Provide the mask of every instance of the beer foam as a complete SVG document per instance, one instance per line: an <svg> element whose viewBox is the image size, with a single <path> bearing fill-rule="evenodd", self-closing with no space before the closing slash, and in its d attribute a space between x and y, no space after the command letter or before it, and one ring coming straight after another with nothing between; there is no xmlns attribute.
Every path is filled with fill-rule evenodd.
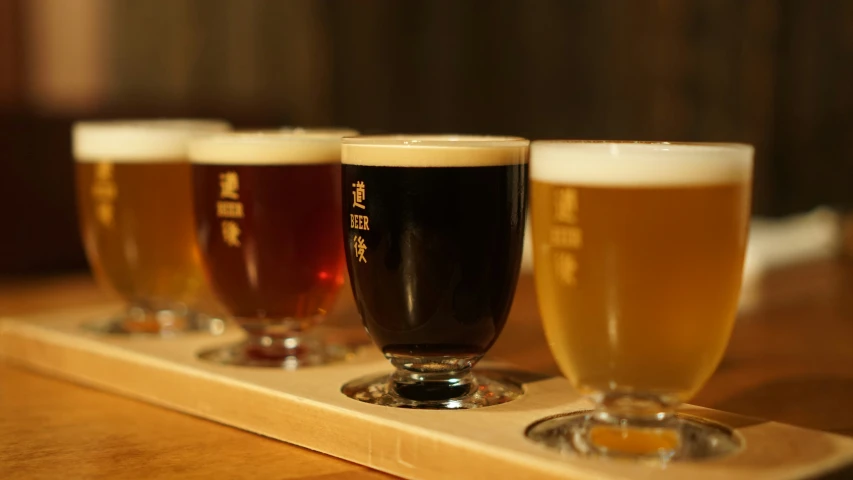
<svg viewBox="0 0 853 480"><path fill-rule="evenodd" d="M530 178L539 181L576 185L617 186L669 186L738 183L751 181L754 149L751 145L742 144L622 142L534 141L531 146Z"/></svg>
<svg viewBox="0 0 853 480"><path fill-rule="evenodd" d="M340 138L359 135L358 131L347 128L333 127L307 128L300 127L286 126L281 128L276 132L283 133L316 136L337 136Z"/></svg>
<svg viewBox="0 0 853 480"><path fill-rule="evenodd" d="M305 131L297 133L277 130L272 131L238 132L221 134L204 138L191 142L189 149L190 162L198 164L246 165L312 164L333 163L340 163L341 151L341 138L345 131L336 130L327 132L313 131Z"/></svg>
<svg viewBox="0 0 853 480"><path fill-rule="evenodd" d="M342 163L347 164L371 166L406 167L455 167L492 166L526 164L528 160L529 140L517 137L448 135L395 135L391 136L372 136L348 137L343 140L342 155Z"/></svg>
<svg viewBox="0 0 853 480"><path fill-rule="evenodd" d="M75 123L72 130L74 156L78 162L94 162L106 160L125 163L169 161L182 161L186 159L188 142L195 138L229 130L230 126L227 122L216 120L187 119L181 120L162 120L83 121Z"/></svg>

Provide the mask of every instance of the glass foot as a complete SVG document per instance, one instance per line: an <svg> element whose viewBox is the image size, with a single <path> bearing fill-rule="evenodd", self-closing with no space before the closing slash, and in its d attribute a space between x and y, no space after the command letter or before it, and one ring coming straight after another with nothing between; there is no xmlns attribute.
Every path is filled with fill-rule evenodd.
<svg viewBox="0 0 853 480"><path fill-rule="evenodd" d="M197 356L203 360L224 365L272 368L292 370L344 361L350 359L355 355L358 345L336 344L330 344L314 339L301 339L287 338L279 346L273 345L272 340L261 343L246 341L240 343L222 346L200 352Z"/></svg>
<svg viewBox="0 0 853 480"><path fill-rule="evenodd" d="M179 314L167 311L134 315L130 314L125 314L104 320L83 324L82 329L99 334L118 335L170 337L188 333L197 332L219 335L225 331L226 323L223 319L202 313Z"/></svg>
<svg viewBox="0 0 853 480"><path fill-rule="evenodd" d="M417 399L409 398L400 395L392 386L392 374L373 375L362 377L347 383L342 387L341 392L350 398L367 403L399 408L436 409L468 409L485 407L502 404L515 400L524 394L524 390L521 384L503 375L485 370L472 373L473 381L458 392L458 395L452 398L428 398L428 394Z"/></svg>
<svg viewBox="0 0 853 480"><path fill-rule="evenodd" d="M676 461L697 461L713 459L734 454L742 450L744 443L739 435L723 425L696 417L678 414L673 419L672 428L640 428L597 425L591 418L592 411L570 413L547 418L533 424L526 430L526 436L531 440L563 454L652 460L661 462Z"/></svg>

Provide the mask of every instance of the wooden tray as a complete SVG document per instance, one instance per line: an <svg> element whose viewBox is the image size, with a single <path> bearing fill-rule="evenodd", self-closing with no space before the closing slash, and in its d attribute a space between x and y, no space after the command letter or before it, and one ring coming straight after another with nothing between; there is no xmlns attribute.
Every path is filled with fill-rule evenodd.
<svg viewBox="0 0 853 480"><path fill-rule="evenodd" d="M615 479L638 478L682 479L736 479L853 478L853 438L688 406L683 411L727 424L742 434L747 446L743 452L720 460L697 463L670 463L664 467L628 461L606 461L554 453L524 438L524 431L532 422L556 414L589 408L589 404L575 393L564 378L516 372L516 377L525 381L527 393L521 400L490 408L464 411L440 411L395 409L361 403L341 395L340 386L350 379L391 369L372 344L367 346L349 363L290 372L220 366L200 361L195 356L200 350L239 340L241 333L234 327L221 336L190 335L171 339L105 337L82 331L79 327L83 322L105 317L114 310L104 308L49 313L31 317L0 319L0 356L20 365L281 440L404 477L415 479L467 478L472 479Z"/></svg>

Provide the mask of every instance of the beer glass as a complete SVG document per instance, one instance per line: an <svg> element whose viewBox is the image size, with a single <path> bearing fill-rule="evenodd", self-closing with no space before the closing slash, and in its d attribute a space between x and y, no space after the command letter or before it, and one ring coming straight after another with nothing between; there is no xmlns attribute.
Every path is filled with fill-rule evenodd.
<svg viewBox="0 0 853 480"><path fill-rule="evenodd" d="M348 269L357 306L369 335L396 369L395 373L357 379L343 386L343 393L360 401L397 407L445 409L482 407L510 401L522 393L519 385L499 376L471 372L474 366L493 344L504 326L512 302L520 266L525 220L528 140L512 137L448 136L365 136L344 139L342 148L345 246Z"/></svg>
<svg viewBox="0 0 853 480"><path fill-rule="evenodd" d="M340 137L353 131L309 132L296 134L277 132L230 133L202 139L190 145L197 239L206 273L216 298L248 335L244 342L203 352L200 357L218 363L291 369L343 359L349 351L345 346L328 344L310 331L329 309L344 280L344 258L340 221Z"/></svg>
<svg viewBox="0 0 853 480"><path fill-rule="evenodd" d="M187 159L187 142L193 138L227 130L229 124L219 121L195 120L131 120L127 121L79 122L73 126L73 148L76 161L76 186L80 226L87 257L97 279L117 293L128 305L123 314L92 327L100 331L113 333L170 334L190 330L222 330L222 322L197 311L198 303L208 297L195 244L191 210L190 165Z"/></svg>
<svg viewBox="0 0 853 480"><path fill-rule="evenodd" d="M595 401L595 410L584 415L561 417L538 424L528 432L531 437L555 446L593 455L692 459L730 452L738 448L737 439L718 427L674 415L677 406L694 395L713 373L725 350L736 316L750 209L753 149L750 145L622 142L538 141L531 146L531 196L535 275L539 306L549 344L558 365L578 391Z"/></svg>

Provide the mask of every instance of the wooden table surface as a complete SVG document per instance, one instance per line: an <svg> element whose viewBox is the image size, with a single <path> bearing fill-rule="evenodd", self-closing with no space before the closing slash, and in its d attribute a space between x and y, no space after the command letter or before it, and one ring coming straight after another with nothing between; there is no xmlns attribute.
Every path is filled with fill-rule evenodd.
<svg viewBox="0 0 853 480"><path fill-rule="evenodd" d="M39 375L0 363L0 476L3 480L50 478L255 478L278 479L380 479L387 475L331 457L193 417ZM739 317L727 354L715 375L692 402L699 405L853 436L853 262L839 260L796 266L772 273L764 282L758 307ZM0 315L18 315L60 308L98 304L107 299L86 275L0 281ZM529 370L558 373L546 345L538 317L532 278L522 275L509 324L488 357L511 361ZM353 302L347 293L339 303L336 316L355 319Z"/></svg>

